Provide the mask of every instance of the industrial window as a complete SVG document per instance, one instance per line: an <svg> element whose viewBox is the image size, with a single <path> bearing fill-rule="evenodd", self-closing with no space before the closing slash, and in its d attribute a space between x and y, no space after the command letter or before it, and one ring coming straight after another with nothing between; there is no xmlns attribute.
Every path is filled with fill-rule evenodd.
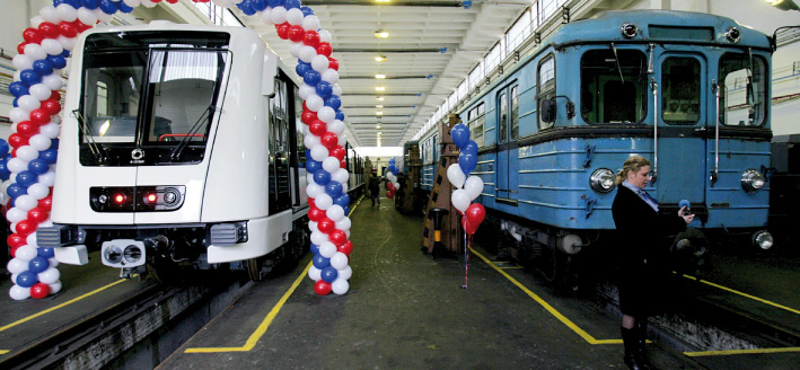
<svg viewBox="0 0 800 370"><path fill-rule="evenodd" d="M537 90L538 90L537 103L537 107L541 107L542 101L552 98L555 94L555 61L552 56L548 56L540 62L538 69ZM539 114L539 128L544 129L552 127L552 123L544 122L541 119L541 114Z"/></svg>
<svg viewBox="0 0 800 370"><path fill-rule="evenodd" d="M663 63L661 76L662 86L662 115L664 122L671 124L694 124L699 120L700 104L700 64L698 60L693 58L674 58L669 58Z"/></svg>
<svg viewBox="0 0 800 370"><path fill-rule="evenodd" d="M765 123L766 95L766 72L765 63L761 57L751 57L743 53L727 53L720 59L719 70L720 91L719 118L722 124L730 126L761 126Z"/></svg>
<svg viewBox="0 0 800 370"><path fill-rule="evenodd" d="M484 135L485 111L485 107L484 103L480 103L479 105L471 109L468 114L468 127L469 127L472 140L475 141L478 147L483 147L485 142Z"/></svg>

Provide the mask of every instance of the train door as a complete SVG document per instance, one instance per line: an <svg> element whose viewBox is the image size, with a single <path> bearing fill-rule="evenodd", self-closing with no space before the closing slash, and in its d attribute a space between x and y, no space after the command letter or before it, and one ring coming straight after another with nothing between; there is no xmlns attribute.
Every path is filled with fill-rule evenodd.
<svg viewBox="0 0 800 370"><path fill-rule="evenodd" d="M651 161L658 157L655 186L657 190L657 200L662 203L676 204L685 199L696 205L705 205L705 181L707 170L704 159L708 148L708 141L693 133L704 125L708 118L702 106L707 92L707 66L705 60L695 55L682 53L664 53L661 58L660 69L655 72L659 82L659 94L661 98L659 113L659 121L663 122L659 129L657 151Z"/></svg>
<svg viewBox="0 0 800 370"><path fill-rule="evenodd" d="M518 180L519 166L518 145L517 141L519 137L519 86L516 82L500 90L496 98L497 126L497 141L498 145L496 169L496 201L508 204L516 205L518 201Z"/></svg>
<svg viewBox="0 0 800 370"><path fill-rule="evenodd" d="M289 85L285 79L275 79L275 95L270 99L269 108L269 123L270 127L269 134L269 193L270 197L269 210L270 216L291 208L290 175L290 141L289 130L293 114L290 114L289 93Z"/></svg>

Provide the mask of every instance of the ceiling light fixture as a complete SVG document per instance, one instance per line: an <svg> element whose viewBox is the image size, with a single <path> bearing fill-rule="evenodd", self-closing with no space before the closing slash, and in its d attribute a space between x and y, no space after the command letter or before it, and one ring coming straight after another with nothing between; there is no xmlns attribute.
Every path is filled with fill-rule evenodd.
<svg viewBox="0 0 800 370"><path fill-rule="evenodd" d="M386 56L384 55L379 55L374 58L376 62L382 62L387 60Z"/></svg>
<svg viewBox="0 0 800 370"><path fill-rule="evenodd" d="M376 105L376 108L382 108L385 106L381 105Z"/></svg>
<svg viewBox="0 0 800 370"><path fill-rule="evenodd" d="M383 112L382 111L378 111L377 110L376 115L381 116L379 115L383 115Z"/></svg>
<svg viewBox="0 0 800 370"><path fill-rule="evenodd" d="M375 77L377 79L385 79L386 77L386 75L384 74L376 74Z"/></svg>
<svg viewBox="0 0 800 370"><path fill-rule="evenodd" d="M382 86L378 86L374 88L376 89L374 90L379 91L385 91L386 88Z"/></svg>
<svg viewBox="0 0 800 370"><path fill-rule="evenodd" d="M380 96L379 96L375 98L379 101L384 101L385 99L384 97Z"/></svg>
<svg viewBox="0 0 800 370"><path fill-rule="evenodd" d="M376 30L374 34L376 38L388 38L389 36L389 32L385 30L381 29L377 30Z"/></svg>

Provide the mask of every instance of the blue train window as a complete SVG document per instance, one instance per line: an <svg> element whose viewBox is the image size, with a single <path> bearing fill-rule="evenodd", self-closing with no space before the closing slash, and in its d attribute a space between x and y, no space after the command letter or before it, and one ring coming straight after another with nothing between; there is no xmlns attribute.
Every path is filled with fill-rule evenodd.
<svg viewBox="0 0 800 370"><path fill-rule="evenodd" d="M475 141L478 147L483 147L485 142L484 137L485 111L485 107L484 103L480 103L480 104L469 111L468 116L468 126L470 130L472 140Z"/></svg>
<svg viewBox="0 0 800 370"><path fill-rule="evenodd" d="M615 50L611 48L586 51L581 60L581 114L588 123L641 123L647 112L648 79L645 77L647 62L646 56L641 52L636 50Z"/></svg>
<svg viewBox="0 0 800 370"><path fill-rule="evenodd" d="M699 120L700 106L700 64L698 60L693 58L685 58L674 57L664 60L661 77L662 85L662 117L665 123L682 124L694 124Z"/></svg>
<svg viewBox="0 0 800 370"><path fill-rule="evenodd" d="M499 125L498 142L505 142L507 139L508 117L508 104L507 95L504 90L499 96L497 104L498 104L498 123Z"/></svg>
<svg viewBox="0 0 800 370"><path fill-rule="evenodd" d="M722 124L730 126L762 126L765 121L766 97L766 71L764 59L757 57L753 57L743 53L727 53L720 59L718 80L720 84L719 120Z"/></svg>
<svg viewBox="0 0 800 370"><path fill-rule="evenodd" d="M519 135L519 124L520 120L519 113L519 86L513 86L511 89L510 116L510 139L514 140L518 139Z"/></svg>
<svg viewBox="0 0 800 370"><path fill-rule="evenodd" d="M538 86L537 106L541 106L542 102L555 96L555 59L551 56L549 56L541 61L539 65L538 71L537 88ZM543 129L551 127L553 123L543 122L539 114L539 128Z"/></svg>

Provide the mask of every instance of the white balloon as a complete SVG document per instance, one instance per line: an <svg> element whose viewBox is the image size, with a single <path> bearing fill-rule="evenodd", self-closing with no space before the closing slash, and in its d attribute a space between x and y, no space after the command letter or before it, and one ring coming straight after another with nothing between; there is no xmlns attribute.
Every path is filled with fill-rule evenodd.
<svg viewBox="0 0 800 370"><path fill-rule="evenodd" d="M33 246L23 245L16 249L15 257L21 260L25 261L29 261L38 256L38 251Z"/></svg>
<svg viewBox="0 0 800 370"><path fill-rule="evenodd" d="M324 56L326 55L317 54L312 58L311 65L314 70L320 73L324 72L328 69L329 63L328 57Z"/></svg>
<svg viewBox="0 0 800 370"><path fill-rule="evenodd" d="M396 180L396 176L391 172L387 172L385 176L390 182L394 182Z"/></svg>
<svg viewBox="0 0 800 370"><path fill-rule="evenodd" d="M30 111L32 111L41 107L41 101L31 95L23 95L17 99L17 105L21 108Z"/></svg>
<svg viewBox="0 0 800 370"><path fill-rule="evenodd" d="M37 237L36 238L37 233L35 232L30 234L26 237L26 239L27 245L31 246L35 248L38 248Z"/></svg>
<svg viewBox="0 0 800 370"><path fill-rule="evenodd" d="M306 100L306 105L310 111L317 112L324 106L324 102L322 98L316 94L309 96Z"/></svg>
<svg viewBox="0 0 800 370"><path fill-rule="evenodd" d="M44 198L48 195L50 191L47 185L41 183L40 181L29 186L27 190L27 194L31 196L38 201Z"/></svg>
<svg viewBox="0 0 800 370"><path fill-rule="evenodd" d="M45 21L44 18L39 15L36 15L30 19L31 27L33 28L37 28Z"/></svg>
<svg viewBox="0 0 800 370"><path fill-rule="evenodd" d="M77 12L77 16L81 23L90 26L94 26L97 22L98 18L91 10L81 7ZM137 4L134 6L128 5L126 1L126 5L130 6L134 8L140 4Z"/></svg>
<svg viewBox="0 0 800 370"><path fill-rule="evenodd" d="M324 257L326 258L330 258L334 256L337 252L337 249L335 245L329 241L325 241L325 242L319 245L319 254Z"/></svg>
<svg viewBox="0 0 800 370"><path fill-rule="evenodd" d="M303 100L307 100L309 96L317 94L316 93L316 89L312 86L307 84L303 84L299 89L298 92L300 96Z"/></svg>
<svg viewBox="0 0 800 370"><path fill-rule="evenodd" d="M328 124L327 129L328 127L328 131L332 132L338 135L341 135L344 131L345 127L344 123L340 120L334 120L332 123Z"/></svg>
<svg viewBox="0 0 800 370"><path fill-rule="evenodd" d="M319 281L321 278L321 270L316 267L312 265L309 269L308 274L309 278L310 278L315 281Z"/></svg>
<svg viewBox="0 0 800 370"><path fill-rule="evenodd" d="M141 0L123 0L123 2L127 5L132 8L134 8L140 5L141 4Z"/></svg>
<svg viewBox="0 0 800 370"><path fill-rule="evenodd" d="M311 148L311 153L312 159L316 160L321 162L322 161L329 156L329 152L327 148L326 148L320 144L316 146Z"/></svg>
<svg viewBox="0 0 800 370"><path fill-rule="evenodd" d="M30 117L30 112L26 110L19 107L15 107L10 109L9 113L9 117L12 121L16 123L25 121L29 119Z"/></svg>
<svg viewBox="0 0 800 370"><path fill-rule="evenodd" d="M321 79L330 83L333 84L337 83L339 79L339 74L336 70L328 68L321 74Z"/></svg>
<svg viewBox="0 0 800 370"><path fill-rule="evenodd" d="M291 55L298 59L299 56L300 48L305 45L301 42L292 42L289 48Z"/></svg>
<svg viewBox="0 0 800 370"><path fill-rule="evenodd" d="M54 186L56 175L55 171L51 169L47 172L45 174L39 175L38 179L40 184L44 185L48 187Z"/></svg>
<svg viewBox="0 0 800 370"><path fill-rule="evenodd" d="M322 42L326 42L331 43L332 41L332 37L331 33L327 30L322 29L324 30L319 30L318 33L320 37L320 41Z"/></svg>
<svg viewBox="0 0 800 370"><path fill-rule="evenodd" d="M331 285L332 291L334 294L341 295L346 294L349 289L349 282L345 279L341 279L337 277L337 278Z"/></svg>
<svg viewBox="0 0 800 370"><path fill-rule="evenodd" d="M24 300L30 297L30 288L25 288L18 285L14 285L10 288L9 292L9 296L14 300Z"/></svg>
<svg viewBox="0 0 800 370"><path fill-rule="evenodd" d="M331 180L336 181L340 183L345 183L348 181L349 177L349 173L346 169L340 168L333 172L331 176Z"/></svg>
<svg viewBox="0 0 800 370"><path fill-rule="evenodd" d="M313 182L309 182L306 189L307 195L311 198L317 198L317 197L320 193L324 192L324 188L321 186Z"/></svg>
<svg viewBox="0 0 800 370"><path fill-rule="evenodd" d="M320 27L320 23L318 17L314 15L308 15L303 18L302 23L302 27L307 31L317 31Z"/></svg>
<svg viewBox="0 0 800 370"><path fill-rule="evenodd" d="M288 10L286 15L287 21L290 25L301 25L303 22L304 15L302 11L298 8L293 8Z"/></svg>
<svg viewBox="0 0 800 370"><path fill-rule="evenodd" d="M316 49L310 46L306 45L300 48L299 57L303 62L307 63L311 63L316 55L317 55Z"/></svg>
<svg viewBox="0 0 800 370"><path fill-rule="evenodd" d="M342 192L343 194L348 192L349 187L347 183L342 183Z"/></svg>
<svg viewBox="0 0 800 370"><path fill-rule="evenodd" d="M53 122L40 126L40 133L43 134L49 138L52 139L58 138L60 134L60 124ZM51 121L55 121L54 117L52 117Z"/></svg>
<svg viewBox="0 0 800 370"><path fill-rule="evenodd" d="M28 262L18 258L12 258L7 265L7 271L13 274L18 274L28 270Z"/></svg>
<svg viewBox="0 0 800 370"><path fill-rule="evenodd" d="M98 8L94 10L94 14L97 16L100 21L101 22L107 24L112 22L113 20L113 14L109 14L104 12ZM143 3L147 8L149 3L154 5L148 7L153 7L157 5L157 4L150 1L145 0Z"/></svg>
<svg viewBox="0 0 800 370"><path fill-rule="evenodd" d="M152 8L156 6L158 4L148 0L142 0L141 3L143 5L148 8Z"/></svg>
<svg viewBox="0 0 800 370"><path fill-rule="evenodd" d="M63 3L55 7L61 19L67 22L74 22L77 18L77 12L75 8L68 4Z"/></svg>
<svg viewBox="0 0 800 370"><path fill-rule="evenodd" d="M59 281L60 277L60 273L59 270L51 266L44 271L38 274L38 278L41 283L49 284L53 284Z"/></svg>
<svg viewBox="0 0 800 370"><path fill-rule="evenodd" d="M312 232L310 238L311 242L316 245L318 246L328 241L328 237L327 234L317 230L316 232Z"/></svg>
<svg viewBox="0 0 800 370"><path fill-rule="evenodd" d="M40 83L34 85L29 88L29 92L32 96L41 101L49 99L53 92L45 85Z"/></svg>
<svg viewBox="0 0 800 370"><path fill-rule="evenodd" d="M350 266L346 266L346 267L340 270L338 270L338 276L337 280L342 279L347 280L351 278L352 274L352 269Z"/></svg>
<svg viewBox="0 0 800 370"><path fill-rule="evenodd" d="M337 171L340 167L340 161L335 157L326 157L322 162L322 168L326 171L330 173L333 173Z"/></svg>
<svg viewBox="0 0 800 370"><path fill-rule="evenodd" d="M457 163L452 163L447 169L447 177L451 184L457 188L462 188L464 184L465 180L465 174Z"/></svg>
<svg viewBox="0 0 800 370"><path fill-rule="evenodd" d="M350 239L351 235L351 234L350 230L345 230L345 233L348 240ZM351 212L352 214L352 211Z"/></svg>
<svg viewBox="0 0 800 370"><path fill-rule="evenodd" d="M317 115L318 119L328 124L332 123L335 119L336 114L333 108L332 108L328 106L323 106L318 110Z"/></svg>
<svg viewBox="0 0 800 370"><path fill-rule="evenodd" d="M336 252L331 258L330 262L331 266L335 268L338 274L338 270L341 270L348 266L349 259L346 254L345 254L341 252Z"/></svg>
<svg viewBox="0 0 800 370"><path fill-rule="evenodd" d="M70 38L63 36L59 36L57 39L61 45L62 45L63 49L71 51L74 47L76 40L76 38ZM104 15L105 13L100 12Z"/></svg>
<svg viewBox="0 0 800 370"><path fill-rule="evenodd" d="M309 172L306 176L307 184L315 182L314 181L314 174Z"/></svg>
<svg viewBox="0 0 800 370"><path fill-rule="evenodd" d="M46 6L41 9L39 13L45 21L55 24L58 24L61 20L60 16L58 12L55 7L51 6Z"/></svg>
<svg viewBox="0 0 800 370"><path fill-rule="evenodd" d="M61 77L58 73L53 73L42 78L42 83L52 90L60 90L63 85L63 81Z"/></svg>
<svg viewBox="0 0 800 370"><path fill-rule="evenodd" d="M50 121L51 123L55 123L57 124L61 123L61 117L57 115L56 115L49 117L51 118Z"/></svg>
<svg viewBox="0 0 800 370"><path fill-rule="evenodd" d="M350 218L345 216L340 220L335 222L336 229L343 230L341 231L346 231L350 230L352 224Z"/></svg>
<svg viewBox="0 0 800 370"><path fill-rule="evenodd" d="M28 163L19 158L11 158L7 163L7 169L13 173L18 173L26 170Z"/></svg>
<svg viewBox="0 0 800 370"><path fill-rule="evenodd" d="M18 70L31 69L33 68L33 60L28 56L24 54L18 54L12 58L12 62L13 66Z"/></svg>
<svg viewBox="0 0 800 370"><path fill-rule="evenodd" d="M347 140L347 136L345 135L338 135L338 144L342 146L344 146Z"/></svg>
<svg viewBox="0 0 800 370"><path fill-rule="evenodd" d="M59 263L57 259L53 257L54 258L48 258L48 262L50 267L56 267L60 264Z"/></svg>
<svg viewBox="0 0 800 370"><path fill-rule="evenodd" d="M44 59L47 57L47 54L42 47L38 44L28 43L30 44L25 45L24 50L24 54L26 55L34 61Z"/></svg>
<svg viewBox="0 0 800 370"><path fill-rule="evenodd" d="M344 211L344 210L340 205L334 204L328 208L326 212L326 216L331 220L335 222L341 221L345 216Z"/></svg>
<svg viewBox="0 0 800 370"><path fill-rule="evenodd" d="M395 181L392 182L394 187L396 188L394 189L399 189L399 183Z"/></svg>
<svg viewBox="0 0 800 370"><path fill-rule="evenodd" d="M333 84L333 95L342 96L343 92L341 88L338 83L334 83L336 84Z"/></svg>
<svg viewBox="0 0 800 370"><path fill-rule="evenodd" d="M50 295L58 293L62 288L62 283L59 281L52 284L49 284L50 290Z"/></svg>
<svg viewBox="0 0 800 370"><path fill-rule="evenodd" d="M28 162L39 157L39 151L38 151L29 145L18 147L17 152L17 158L21 159L24 161Z"/></svg>
<svg viewBox="0 0 800 370"><path fill-rule="evenodd" d="M304 145L308 148L313 148L321 145L320 137L310 133L304 137Z"/></svg>
<svg viewBox="0 0 800 370"><path fill-rule="evenodd" d="M15 202L15 206L26 212L38 206L38 200L29 195L25 194L18 197Z"/></svg>
<svg viewBox="0 0 800 370"><path fill-rule="evenodd" d="M309 227L309 229L312 233L316 231L320 231L318 229L318 223L315 221L309 221L308 225Z"/></svg>
<svg viewBox="0 0 800 370"><path fill-rule="evenodd" d="M464 188L470 196L471 200L475 200L482 192L484 187L484 183L482 179L478 176L471 176L465 180Z"/></svg>
<svg viewBox="0 0 800 370"><path fill-rule="evenodd" d="M465 190L461 189L457 189L452 193L451 198L451 202L454 207L463 213L466 211L470 204L470 196Z"/></svg>
<svg viewBox="0 0 800 370"><path fill-rule="evenodd" d="M333 201L331 197L327 194L323 192L323 193L319 194L315 199L315 203L317 207L318 208L326 211L333 205Z"/></svg>
<svg viewBox="0 0 800 370"><path fill-rule="evenodd" d="M34 134L29 140L29 146L37 150L38 151L42 151L50 148L51 144L52 144L51 139L46 136L42 134Z"/></svg>
<svg viewBox="0 0 800 370"><path fill-rule="evenodd" d="M279 7L273 8L271 10L270 15L271 19L274 24L281 24L286 22L287 20L287 11L284 7L280 6Z"/></svg>
<svg viewBox="0 0 800 370"><path fill-rule="evenodd" d="M9 209L6 214L6 219L10 222L18 222L27 219L27 212L23 211L16 207L12 207L14 208Z"/></svg>
<svg viewBox="0 0 800 370"><path fill-rule="evenodd" d="M16 280L18 276L18 274L11 274L10 281L13 283L11 284L16 284Z"/></svg>
<svg viewBox="0 0 800 370"><path fill-rule="evenodd" d="M271 8L267 7L259 16L262 22L263 22L268 25L272 25L273 24L271 16Z"/></svg>

